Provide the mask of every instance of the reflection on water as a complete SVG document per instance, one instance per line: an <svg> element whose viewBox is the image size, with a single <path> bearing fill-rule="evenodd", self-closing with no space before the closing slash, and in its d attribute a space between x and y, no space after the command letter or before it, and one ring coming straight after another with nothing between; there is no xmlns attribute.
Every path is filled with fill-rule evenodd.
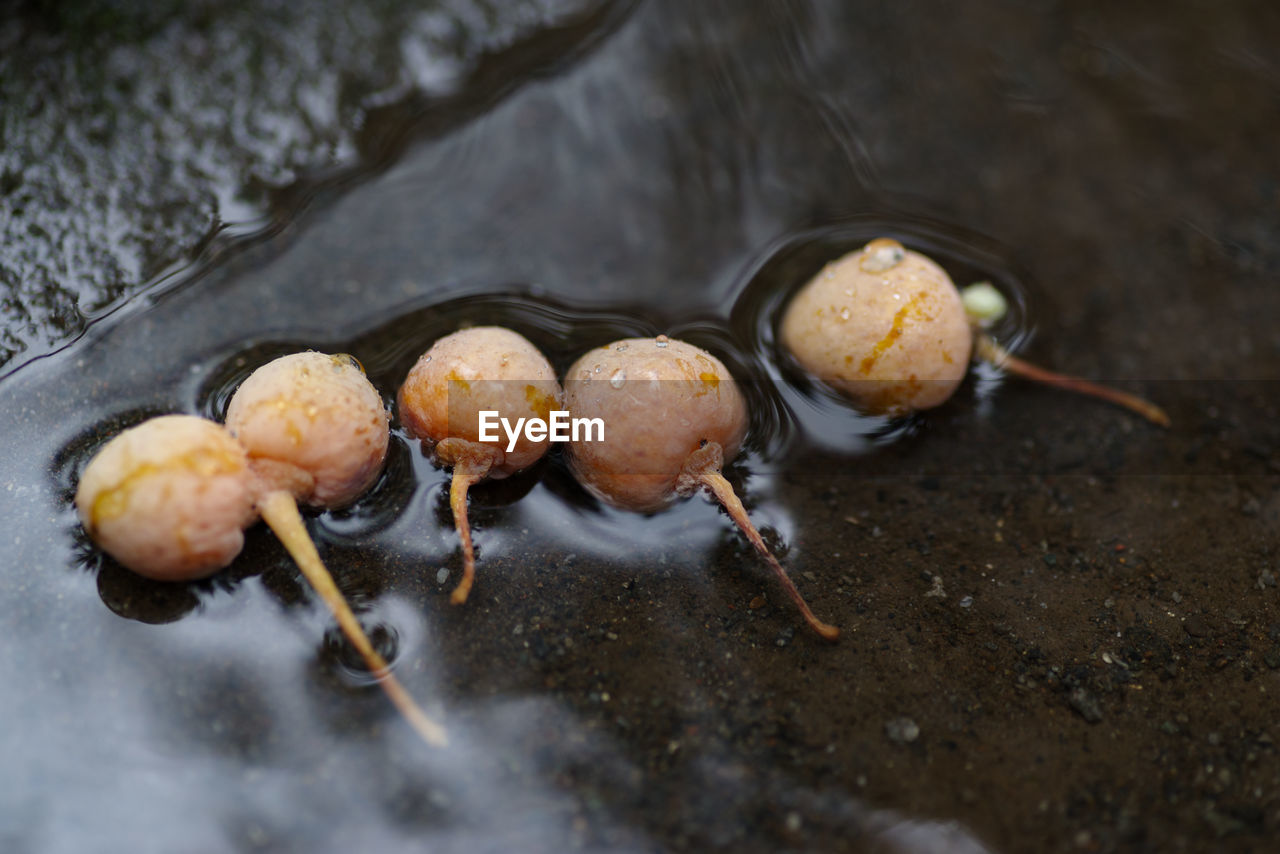
<svg viewBox="0 0 1280 854"><path fill-rule="evenodd" d="M1225 172L1151 130L1152 116L1228 119L1204 89L1151 87L1128 56L1149 49L1161 77L1182 48L1227 68L1248 104L1276 73L1249 33L1218 22L1206 48L1159 29L1144 48L1088 16L1056 25L1003 4L968 6L963 20L940 23L910 4L739 2L370 2L316 16L297 4L30 5L0 29L2 345L26 364L0 382L7 431L0 447L0 607L8 640L0 646L0 746L10 783L0 787L0 849L78 853L100 841L140 850L989 850L950 819L1025 841L1027 825L1068 824L1060 793L1047 814L1007 785L1029 744L1057 759L1078 749L1016 734L996 688L1005 638L985 624L1028 620L1043 556L1005 527L1010 557L993 556L988 508L1018 504L985 474L1101 475L1103 488L1051 482L1052 514L1114 499L1116 474L1266 472L1276 442L1226 457L1242 399L1269 425L1267 389L1167 388L1178 416L1209 426L1161 442L1115 415L974 379L938 414L897 422L859 416L800 376L775 347L774 318L781 300L832 256L885 232L933 252L957 278L991 278L1016 301L1002 338L1053 328L1052 363L1133 378L1274 374L1273 312L1249 311L1218 332L1234 344L1190 353L1207 320L1203 307L1272 291L1222 288L1217 263L1237 273L1273 270L1265 223L1227 220L1231 241L1198 224L1209 185L1251 204L1268 197L1260 158ZM459 566L441 471L398 433L383 480L353 508L308 519L324 557L413 694L452 728L454 751L426 751L353 662L279 546L259 528L229 571L204 584L157 588L103 559L80 535L68 502L77 472L98 442L145 415L176 410L219 417L236 382L277 353L302 347L354 352L389 402L408 367L435 337L468 320L516 326L564 368L583 350L625 335L665 332L710 347L756 389L747 451L734 476L754 517L819 612L835 611L852 631L832 648L803 637L748 549L713 504L695 499L648 518L597 507L553 458L527 477L475 489L472 509L481 562L475 600L460 609L446 603ZM882 722L909 713L922 725L918 742L886 745ZM200 261L147 299L119 300L201 250ZM972 552L991 557L976 604L963 588ZM1165 220L1146 201L1162 182L1186 188ZM920 572L942 564L951 598L930 600ZM83 327L84 314L102 318L71 348L33 360ZM1110 590L1132 566L1109 563L1098 585ZM1058 638L1104 619L1072 613ZM1181 216L1196 221L1196 269ZM1124 726L1111 695L1100 706Z"/></svg>

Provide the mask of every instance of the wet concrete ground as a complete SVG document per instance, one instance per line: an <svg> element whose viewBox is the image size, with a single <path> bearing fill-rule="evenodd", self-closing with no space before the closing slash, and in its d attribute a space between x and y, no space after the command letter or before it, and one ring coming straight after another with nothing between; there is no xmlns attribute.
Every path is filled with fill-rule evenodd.
<svg viewBox="0 0 1280 854"><path fill-rule="evenodd" d="M203 255L187 285L129 301L74 345L0 380L7 441L0 457L6 562L0 597L10 640L0 652L0 747L11 770L0 792L0 839L13 851L140 850L719 850L1268 851L1280 830L1280 754L1274 707L1280 688L1280 372L1277 132L1280 18L1268 5L1173 5L1154 18L1109 6L984 3L946 17L904 5L651 2L564 41L521 43L457 87L479 107L417 99L385 118L387 160L344 181L304 184L280 229ZM445 755L422 748L359 671L279 547L260 529L222 577L182 589L143 584L90 549L66 501L87 448L141 411L217 412L232 379L287 345L353 351L389 400L417 353L458 320L522 323L562 370L579 351L632 331L701 335L744 363L771 371L757 306L805 267L778 261L799 242L851 247L882 230L934 251L959 280L993 277L1025 298L1028 359L1145 393L1168 409L1174 426L1162 431L1117 410L1011 381L984 391L975 378L949 405L875 441L877 424L787 387L781 420L760 416L733 478L817 613L846 630L835 646L811 637L723 514L699 498L647 519L592 507L556 458L515 487L475 495L479 577L471 604L453 609L446 599L459 565L439 471L398 435L387 478L355 510L314 519L322 554L415 695L448 721L457 746Z"/></svg>

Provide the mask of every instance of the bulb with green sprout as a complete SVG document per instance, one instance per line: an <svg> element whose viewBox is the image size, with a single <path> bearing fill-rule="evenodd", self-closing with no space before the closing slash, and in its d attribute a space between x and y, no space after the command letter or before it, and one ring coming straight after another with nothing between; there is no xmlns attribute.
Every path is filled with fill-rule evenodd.
<svg viewBox="0 0 1280 854"><path fill-rule="evenodd" d="M948 400L962 381L972 354L1021 377L1117 403L1164 427L1168 425L1167 415L1156 405L1130 394L1039 368L1007 353L985 329L1007 309L1003 295L988 285L961 295L944 269L930 259L889 238L879 238L829 264L795 294L784 310L780 328L781 344L804 370L871 412L900 415L937 406Z"/></svg>

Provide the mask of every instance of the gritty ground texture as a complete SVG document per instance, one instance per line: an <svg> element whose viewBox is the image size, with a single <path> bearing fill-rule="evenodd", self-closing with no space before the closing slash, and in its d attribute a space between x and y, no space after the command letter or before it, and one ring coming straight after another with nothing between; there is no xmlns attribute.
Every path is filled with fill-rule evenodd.
<svg viewBox="0 0 1280 854"><path fill-rule="evenodd" d="M653 1L577 30L553 27L501 54L463 88L471 103L420 101L407 124L378 127L398 156L357 181L304 192L277 236L229 246L190 286L112 315L75 345L0 380L7 441L0 451L0 600L9 639L0 650L0 745L10 784L0 789L0 847L7 851L178 850L1265 852L1280 838L1280 556L1280 298L1278 127L1280 14L1268 4L1172 4L1153 17L1116 4L980 3L943 13L900 4ZM811 637L724 514L698 497L649 518L593 506L556 454L526 474L472 490L479 576L466 607L447 604L460 567L442 473L394 428L386 475L355 507L311 520L325 560L409 691L450 727L451 751L425 750L376 690L276 542L255 527L240 558L212 582L174 587L141 582L86 544L69 502L79 470L105 436L162 410L220 416L235 383L274 355L305 347L356 355L388 403L420 352L465 322L517 327L563 371L581 352L619 338L666 333L711 349L736 373L774 378L777 390L750 394L753 428L731 480L816 613L845 632L834 646ZM1168 409L1174 426L1162 431L1115 409L975 372L952 402L895 432L825 400L770 349L770 307L829 260L881 233L929 250L961 285L983 277L1019 290L1030 360L1144 393ZM143 217L148 196L107 171L74 199L116 198ZM228 182L252 188L252 158L232 139ZM37 145L41 122L6 121L7 140ZM181 190L172 224L197 214L207 195ZM189 229L161 241L164 257L190 257ZM40 102L49 115L75 115L68 88ZM5 232L5 260L41 244ZM5 310L37 315L40 303L15 292Z"/></svg>
<svg viewBox="0 0 1280 854"><path fill-rule="evenodd" d="M421 5L391 0L333 3L321 14L276 0L234 4L207 2L90 2L71 4L18 2L0 26L0 366L16 357L37 355L81 332L86 322L191 259L224 225L248 233L268 227L272 214L287 214L293 205L282 191L301 178L349 170L359 163L360 135L370 112L415 91L429 95L450 92L485 54L507 47L541 26L593 10L592 3L573 0L439 0Z"/></svg>

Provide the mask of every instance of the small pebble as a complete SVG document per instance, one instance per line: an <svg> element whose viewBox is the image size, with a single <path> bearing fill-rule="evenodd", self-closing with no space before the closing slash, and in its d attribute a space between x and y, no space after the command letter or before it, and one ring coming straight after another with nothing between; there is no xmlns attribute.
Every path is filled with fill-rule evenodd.
<svg viewBox="0 0 1280 854"><path fill-rule="evenodd" d="M1212 636L1213 632L1212 628L1203 615L1196 614L1188 617L1183 624L1184 631L1190 636L1198 638L1204 638Z"/></svg>
<svg viewBox="0 0 1280 854"><path fill-rule="evenodd" d="M1083 687L1077 687L1068 694L1068 701L1073 710L1080 714L1086 721L1092 724L1100 722L1103 717L1101 707L1097 699Z"/></svg>
<svg viewBox="0 0 1280 854"><path fill-rule="evenodd" d="M919 726L910 718L903 717L890 720L885 725L886 736L893 742L901 744L914 742L919 737L920 731Z"/></svg>
<svg viewBox="0 0 1280 854"><path fill-rule="evenodd" d="M448 579L450 575L450 571L446 568L440 568L436 574L436 579L438 584L443 585Z"/></svg>

